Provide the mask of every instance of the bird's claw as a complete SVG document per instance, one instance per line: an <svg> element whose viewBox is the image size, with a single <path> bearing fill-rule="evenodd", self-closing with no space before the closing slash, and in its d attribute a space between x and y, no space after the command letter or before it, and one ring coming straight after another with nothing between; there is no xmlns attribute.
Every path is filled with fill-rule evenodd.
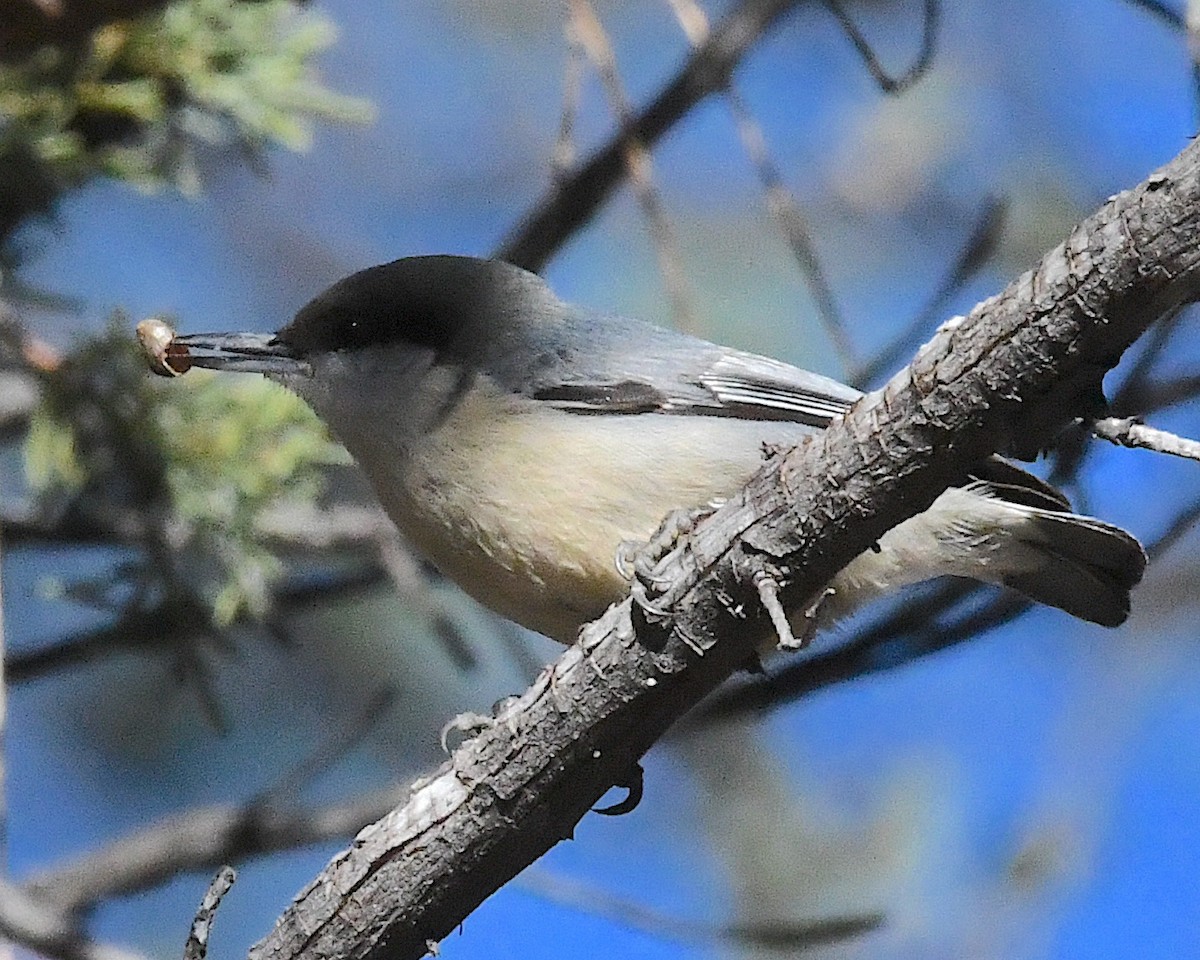
<svg viewBox="0 0 1200 960"><path fill-rule="evenodd" d="M655 602L651 597L647 586L639 579L635 579L630 585L630 593L633 601L647 618L648 620L660 622L669 619L670 611L667 606Z"/></svg>
<svg viewBox="0 0 1200 960"><path fill-rule="evenodd" d="M662 561L678 546L683 537L692 532L701 521L711 515L720 504L713 503L703 507L673 510L666 517L648 541L644 543L627 539L618 544L615 559L616 569L623 578L631 582L631 595L644 613L654 618L666 618L670 612L651 598L663 595L673 581L661 572Z"/></svg>
<svg viewBox="0 0 1200 960"><path fill-rule="evenodd" d="M644 795L644 771L640 764L635 764L629 774L623 781L614 783L614 787L625 788L628 792L624 798L608 806L592 808L595 813L607 816L617 816L629 813L638 807Z"/></svg>
<svg viewBox="0 0 1200 960"><path fill-rule="evenodd" d="M440 732L439 742L444 752L448 754L452 752L449 740L452 733L460 733L462 737L456 747L476 737L481 733L495 726L496 721L492 717L477 713L468 711L455 716L444 725Z"/></svg>
<svg viewBox="0 0 1200 960"><path fill-rule="evenodd" d="M646 545L640 541L629 539L618 542L614 558L615 567L620 577L627 581L633 581L636 574L636 561Z"/></svg>
<svg viewBox="0 0 1200 960"><path fill-rule="evenodd" d="M454 717L443 726L440 733L440 743L443 750L448 754L452 752L449 742L450 735L455 732L462 733L462 738L456 747L495 727L502 712L508 708L519 697L509 696L498 700L493 704L491 716L468 711Z"/></svg>

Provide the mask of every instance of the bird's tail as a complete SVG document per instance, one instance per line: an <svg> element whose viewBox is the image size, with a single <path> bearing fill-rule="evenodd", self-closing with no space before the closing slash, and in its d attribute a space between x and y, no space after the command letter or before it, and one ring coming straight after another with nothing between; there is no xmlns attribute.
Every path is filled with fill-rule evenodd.
<svg viewBox="0 0 1200 960"><path fill-rule="evenodd" d="M1038 602L1058 608L1078 618L1106 626L1120 625L1130 613L1130 589L1140 581L1147 560L1138 539L1116 526L1072 512L1060 493L1006 464L1004 482L976 480L965 487L950 487L926 510L890 530L879 541L876 548L859 556L837 576L819 610L822 622L833 622L874 596L905 585L944 575L962 576L1010 587Z"/></svg>
<svg viewBox="0 0 1200 960"><path fill-rule="evenodd" d="M1027 552L1035 562L1001 563L997 565L998 581L1038 602L1058 608L1080 619L1111 627L1121 624L1130 613L1130 591L1141 579L1146 563L1146 554L1138 540L1123 529L1091 517L1013 504L1011 508L1026 515L1026 521L1010 528L1010 542L1000 549L1007 553Z"/></svg>

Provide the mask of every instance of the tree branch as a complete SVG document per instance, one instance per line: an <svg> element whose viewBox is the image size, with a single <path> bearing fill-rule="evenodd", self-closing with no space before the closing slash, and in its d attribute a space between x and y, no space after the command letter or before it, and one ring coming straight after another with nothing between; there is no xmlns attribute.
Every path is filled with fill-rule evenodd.
<svg viewBox="0 0 1200 960"><path fill-rule="evenodd" d="M1200 442L1143 424L1133 417L1106 417L1095 421L1092 425L1092 432L1098 437L1120 446L1145 449L1188 459L1200 461Z"/></svg>
<svg viewBox="0 0 1200 960"><path fill-rule="evenodd" d="M610 142L594 154L571 176L556 181L544 198L502 243L495 257L537 272L565 239L590 219L625 176L625 157L631 142L650 148L677 122L686 115L695 104L722 87L741 59L778 18L795 6L800 0L744 0L717 26L708 40L694 52L682 69L648 106L627 121Z"/></svg>
<svg viewBox="0 0 1200 960"><path fill-rule="evenodd" d="M336 857L250 953L254 959L421 957L493 891L564 837L612 784L626 782L638 759L678 717L744 662L770 626L756 600L754 575L766 571L782 582L784 599L794 603L816 595L838 570L897 523L923 509L992 451L1037 452L1067 421L1094 408L1103 374L1157 317L1200 292L1200 144L1195 144L1137 188L1115 196L1033 269L960 321L943 326L905 371L855 405L845 417L784 456L773 456L750 482L659 565L673 585L650 606L624 602L584 629L579 640L521 697L507 703L493 726L462 746L437 772L415 784L407 803L359 834L352 848Z"/></svg>
<svg viewBox="0 0 1200 960"><path fill-rule="evenodd" d="M45 957L57 960L142 960L137 954L115 947L90 940L79 932L67 917L35 896L0 878L0 936L23 946Z"/></svg>
<svg viewBox="0 0 1200 960"><path fill-rule="evenodd" d="M73 915L89 911L103 901L152 886L184 871L214 868L227 862L351 835L365 824L377 819L406 798L408 791L401 787L388 787L320 808L288 807L255 803L247 805L221 804L187 811L126 835L63 866L53 866L29 878L24 887L27 894L49 901L65 914Z"/></svg>

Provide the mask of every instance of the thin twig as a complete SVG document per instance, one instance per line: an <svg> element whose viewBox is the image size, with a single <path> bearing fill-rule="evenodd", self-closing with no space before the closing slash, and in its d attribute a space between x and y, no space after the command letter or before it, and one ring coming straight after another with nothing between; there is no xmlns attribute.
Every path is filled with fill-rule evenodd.
<svg viewBox="0 0 1200 960"><path fill-rule="evenodd" d="M717 25L708 41L690 57L685 65L653 100L629 120L606 145L589 157L571 176L555 184L494 253L499 258L537 272L565 240L593 217L625 174L625 145L634 140L649 149L701 100L724 87L731 72L777 20L796 6L801 0L743 0Z"/></svg>
<svg viewBox="0 0 1200 960"><path fill-rule="evenodd" d="M1192 460L1200 461L1200 442L1143 424L1135 418L1108 417L1094 421L1091 426L1092 432L1098 437L1117 445L1129 448L1145 449Z"/></svg>
<svg viewBox="0 0 1200 960"><path fill-rule="evenodd" d="M213 878L194 917L185 946L183 954L184 960L205 960L209 938L216 913L224 897L229 891L236 880L236 870L225 864Z"/></svg>
<svg viewBox="0 0 1200 960"><path fill-rule="evenodd" d="M696 320L677 244L661 196L654 183L652 161L646 146L634 135L629 135L623 143L624 160L629 180L646 219L676 326L695 333ZM618 74L614 51L603 25L589 0L570 0L568 7L570 14L567 27L571 42L579 44L598 73L612 112L620 128L629 129L633 121L633 111Z"/></svg>
<svg viewBox="0 0 1200 960"><path fill-rule="evenodd" d="M1190 311L1183 309L1171 310L1151 328L1137 349L1131 365L1111 398L1110 407L1115 414L1151 413L1156 407L1150 406L1148 396L1153 389L1150 379L1157 363L1167 354L1177 330ZM1053 451L1053 466L1050 476L1051 482L1060 485L1069 485L1077 475L1093 446L1090 442L1091 434L1086 423L1080 423L1060 436Z"/></svg>
<svg viewBox="0 0 1200 960"><path fill-rule="evenodd" d="M921 45L916 59L904 72L895 77L888 74L883 68L869 41L845 11L840 0L825 0L826 4L839 22L877 84L885 93L894 94L901 92L921 78L933 63L940 22L940 0L924 0L923 25Z"/></svg>
<svg viewBox="0 0 1200 960"><path fill-rule="evenodd" d="M534 867L523 872L516 881L521 888L552 903L659 937L695 944L725 944L762 947L783 951L802 951L845 941L879 929L887 920L882 912L797 922L714 924L671 916L589 884Z"/></svg>
<svg viewBox="0 0 1200 960"><path fill-rule="evenodd" d="M574 139L574 128L579 110L582 88L583 64L585 53L577 35L570 27L569 18L564 32L567 43L567 58L564 66L562 111L560 117L559 130L551 156L551 175L554 182L563 180L577 157Z"/></svg>
<svg viewBox="0 0 1200 960"><path fill-rule="evenodd" d="M769 212L779 226L804 277L819 318L837 354L843 370L849 371L857 366L855 349L848 333L846 322L819 258L803 214L768 151L764 133L732 78L722 92L736 125L741 142L764 192ZM681 26L693 47L699 47L709 39L709 24L704 11L691 0L668 0Z"/></svg>

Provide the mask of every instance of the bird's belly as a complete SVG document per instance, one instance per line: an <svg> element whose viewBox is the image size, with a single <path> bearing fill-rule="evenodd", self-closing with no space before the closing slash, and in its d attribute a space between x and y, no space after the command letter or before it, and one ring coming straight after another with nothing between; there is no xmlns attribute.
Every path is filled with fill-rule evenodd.
<svg viewBox="0 0 1200 960"><path fill-rule="evenodd" d="M784 443L803 437L804 428L789 424L653 414L590 417L554 411L481 419L462 409L407 457L399 483L374 477L390 515L419 551L468 593L503 616L564 643L574 642L579 628L628 592L628 583L616 572L615 555L622 540L646 541L669 511L703 504L736 491L761 464L763 442Z"/></svg>

